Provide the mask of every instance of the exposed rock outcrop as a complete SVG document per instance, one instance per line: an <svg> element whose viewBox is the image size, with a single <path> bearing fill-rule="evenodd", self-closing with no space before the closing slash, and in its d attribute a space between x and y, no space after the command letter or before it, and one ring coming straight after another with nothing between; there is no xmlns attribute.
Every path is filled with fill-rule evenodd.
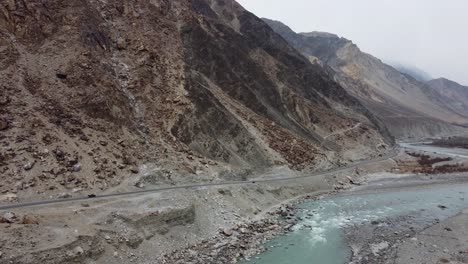
<svg viewBox="0 0 468 264"><path fill-rule="evenodd" d="M394 136L401 138L417 138L456 134L466 132L465 126L468 122L468 116L454 109L448 101L441 98L439 93L426 84L417 80L410 76L400 72L376 58L361 51L355 44L348 40L329 33L315 32L297 34L288 27L280 22L267 19L264 19L273 29L313 62L328 67L330 74L334 75L334 79L342 85L349 93L353 95L382 120Z"/></svg>
<svg viewBox="0 0 468 264"><path fill-rule="evenodd" d="M319 65L313 65L262 21L231 0L149 1L34 0L30 1L11 0L0 3L0 75L2 87L0 97L1 142L5 147L1 154L2 174L0 192L14 191L14 182L23 181L21 191L69 193L69 190L105 189L118 185L132 174L138 174L140 164L153 163L176 170L190 178L206 168L206 157L223 166L260 168L276 164L285 164L297 169L331 166L338 160L346 161L376 155L382 142L391 143L391 139L380 134L379 127L370 113L338 84ZM20 170L16 169L32 160L36 161ZM330 133L335 136L325 140Z"/></svg>

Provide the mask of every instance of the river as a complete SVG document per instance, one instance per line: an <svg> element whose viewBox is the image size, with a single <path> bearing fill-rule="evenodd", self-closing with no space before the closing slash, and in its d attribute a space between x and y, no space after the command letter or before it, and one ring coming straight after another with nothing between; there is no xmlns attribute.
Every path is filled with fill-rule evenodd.
<svg viewBox="0 0 468 264"><path fill-rule="evenodd" d="M346 229L362 226L370 226L380 224L385 225L387 219L396 219L400 217L412 218L408 222L417 229L432 225L457 214L468 206L468 184L447 184L445 185L432 185L419 188L394 188L390 190L345 192L336 196L328 196L318 200L305 202L297 206L299 222L295 225L290 233L280 236L266 244L267 251L241 263L246 264L344 264L350 261L352 253L351 246L345 234ZM386 242L372 245L371 250L378 256L378 251L389 246ZM439 150L431 146L429 151L447 154L450 150L445 149ZM465 156L457 149L455 154L459 157ZM388 226L389 229L393 228L398 231L398 226ZM404 147L418 148L412 145L408 145Z"/></svg>

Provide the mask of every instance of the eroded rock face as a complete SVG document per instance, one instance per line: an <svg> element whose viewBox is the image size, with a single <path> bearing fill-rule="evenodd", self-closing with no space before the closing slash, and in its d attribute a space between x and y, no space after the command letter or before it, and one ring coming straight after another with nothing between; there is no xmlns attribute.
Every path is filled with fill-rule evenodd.
<svg viewBox="0 0 468 264"><path fill-rule="evenodd" d="M356 118L349 123L363 121L375 131L376 127L366 111L359 102L351 97L337 84L328 75L321 67L311 64L263 22L231 1L195 1L191 4L205 19L202 23L192 22L183 27L181 32L187 64L188 76L192 77L192 83L186 88L194 99L195 109L189 116L184 116L173 129L174 133L185 142L208 156L212 155L239 158L238 146L248 145L252 147L240 157L247 155L247 160L261 164L272 160L257 146L259 139L250 131L246 131L244 123L248 122L267 138L268 147L281 154L288 162L298 166L313 162L323 150L341 150L338 145L331 142L321 143L327 130L333 131L348 118L353 112ZM335 111L338 105L343 106L344 111ZM202 138L205 144L195 141L196 137ZM218 139L214 142L205 142L214 137ZM284 147L277 142L285 142L289 147ZM219 110L215 113L214 108L226 108ZM277 127L266 125L274 123ZM237 159L232 162L243 162ZM205 141L208 134L210 139Z"/></svg>
<svg viewBox="0 0 468 264"><path fill-rule="evenodd" d="M358 101L349 96L320 66L313 65L259 19L231 0L163 1L91 1L37 0L27 1L11 0L0 3L0 43L0 80L3 86L0 96L0 120L1 140L10 144L8 151L2 153L6 182L0 191L13 190L14 166L9 160L38 160L33 166L26 166L25 187L60 193L77 188L84 190L94 188L105 189L118 184L129 175L129 170L149 161L179 168L181 174L190 174L207 164L206 158L237 167L264 167L273 164L285 164L298 169L330 164L329 156L340 158L343 153L358 146L360 155L365 156L378 151L375 147L385 139L379 132L375 122ZM27 152L17 151L26 148Z"/></svg>
<svg viewBox="0 0 468 264"><path fill-rule="evenodd" d="M399 138L426 137L463 133L464 129L462 125L468 121L467 115L452 107L453 101L442 96L428 85L400 72L371 55L364 53L351 41L329 33L315 32L297 34L281 22L264 19L275 31L282 36L312 62L327 67L336 80L351 94L357 98L369 109L384 122L386 126L394 136Z"/></svg>

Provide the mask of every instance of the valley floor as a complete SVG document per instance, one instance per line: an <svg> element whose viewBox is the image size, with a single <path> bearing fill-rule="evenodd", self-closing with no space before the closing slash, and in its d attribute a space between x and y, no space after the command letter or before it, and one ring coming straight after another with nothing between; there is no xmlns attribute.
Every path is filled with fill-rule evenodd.
<svg viewBox="0 0 468 264"><path fill-rule="evenodd" d="M400 188L404 186L419 186L428 184L455 183L466 180L463 174L454 175L396 174L403 162L408 170L408 161L413 162L416 158L408 155L404 149L400 149L399 154L361 163L345 168L307 177L284 168L278 168L241 184L218 186L207 186L143 193L120 197L111 197L40 206L2 210L0 216L7 220L0 224L0 263L98 263L192 263L236 263L244 258L253 256L265 250L262 243L279 234L288 232L298 220L295 216L294 207L287 206L296 202L301 197L313 198L317 195L352 188L353 192L384 188ZM450 161L460 164L462 158ZM291 178L285 181L276 178Z"/></svg>

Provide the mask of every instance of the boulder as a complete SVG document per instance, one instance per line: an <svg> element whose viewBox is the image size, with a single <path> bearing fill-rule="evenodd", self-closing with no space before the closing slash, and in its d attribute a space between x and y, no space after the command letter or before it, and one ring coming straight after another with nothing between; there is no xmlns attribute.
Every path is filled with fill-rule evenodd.
<svg viewBox="0 0 468 264"><path fill-rule="evenodd" d="M121 37L119 37L116 42L117 49L121 50L125 50L127 46L127 42L125 38Z"/></svg>
<svg viewBox="0 0 468 264"><path fill-rule="evenodd" d="M17 181L19 182L16 182L15 186L16 190L23 190L24 188L24 183L21 181Z"/></svg>
<svg viewBox="0 0 468 264"><path fill-rule="evenodd" d="M34 163L36 162L33 161L29 162L22 167L27 171L31 170L34 166L36 164Z"/></svg>
<svg viewBox="0 0 468 264"><path fill-rule="evenodd" d="M16 215L12 212L7 212L2 216L0 221L4 223L13 223L17 221L18 219Z"/></svg>
<svg viewBox="0 0 468 264"><path fill-rule="evenodd" d="M72 170L73 172L77 172L81 171L82 167L80 163L78 163L72 166Z"/></svg>
<svg viewBox="0 0 468 264"><path fill-rule="evenodd" d="M26 215L24 216L23 217L23 218L21 222L21 224L28 225L38 225L39 223L38 219L35 216L31 215Z"/></svg>
<svg viewBox="0 0 468 264"><path fill-rule="evenodd" d="M74 255L78 255L77 256L85 254L84 253L84 251L82 247L78 246L76 247L75 247L73 251Z"/></svg>
<svg viewBox="0 0 468 264"><path fill-rule="evenodd" d="M133 166L131 167L130 168L130 172L135 173L133 174L138 174L139 172L139 171L138 167Z"/></svg>
<svg viewBox="0 0 468 264"><path fill-rule="evenodd" d="M226 236L232 236L233 235L233 231L230 229L225 229L221 232Z"/></svg>

